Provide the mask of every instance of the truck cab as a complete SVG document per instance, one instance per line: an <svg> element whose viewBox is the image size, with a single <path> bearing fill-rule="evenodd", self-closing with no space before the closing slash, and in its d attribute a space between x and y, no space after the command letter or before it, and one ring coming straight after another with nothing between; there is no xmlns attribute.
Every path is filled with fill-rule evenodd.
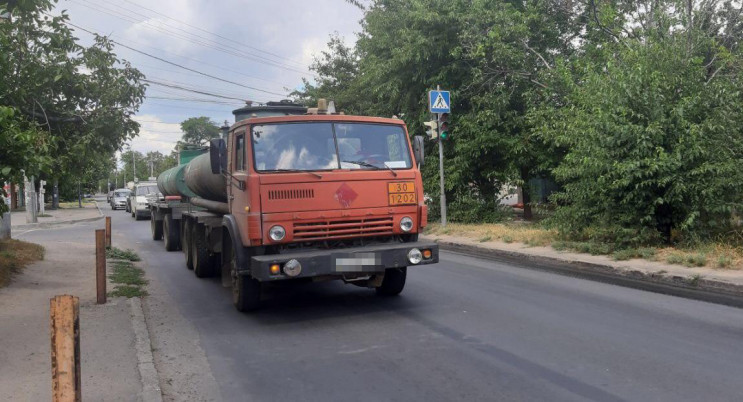
<svg viewBox="0 0 743 402"><path fill-rule="evenodd" d="M262 283L286 280L318 280L338 279L361 286L375 288L380 295L397 295L404 289L407 267L438 262L438 248L435 243L418 241L418 235L427 224L427 212L418 163L422 161L422 146L413 151L405 124L400 119L330 114L255 117L241 120L231 127L226 138L212 141L210 155L212 173L222 174L226 181L228 212L221 217L223 233L204 243L220 245L222 276L231 279L234 305L241 311L257 308Z"/></svg>

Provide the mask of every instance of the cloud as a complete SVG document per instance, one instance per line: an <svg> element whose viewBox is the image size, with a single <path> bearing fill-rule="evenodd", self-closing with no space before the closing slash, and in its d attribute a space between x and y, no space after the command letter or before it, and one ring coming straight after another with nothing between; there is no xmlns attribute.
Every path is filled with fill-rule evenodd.
<svg viewBox="0 0 743 402"><path fill-rule="evenodd" d="M184 83L193 88L228 96L261 101L277 100L286 97L254 90L247 86L285 94L300 86L302 77L311 78L311 73L307 69L314 57L324 50L331 34L337 32L350 45L354 44L363 12L343 0L315 0L311 2L296 0L249 2L242 0L161 0L156 2L143 0L101 0L94 2L60 1L57 5L58 10L67 9L72 23L103 34L109 34L122 43L189 68L234 82L238 85L209 78L154 59L119 46L114 49L119 57L128 60L149 78L163 81ZM234 121L231 112L237 106L183 101L188 98L202 98L206 96L152 85L148 91L149 96L182 98L180 100L146 99L135 120L141 121L141 134L132 141L134 149L141 152L156 151L169 154L181 136L179 123L190 117L207 116L217 122ZM78 32L82 45L90 44L93 37L83 32ZM181 38L187 32L194 34L189 41ZM179 24L168 19L164 15L191 25ZM210 46L202 46L196 42L210 42ZM201 30L213 32L222 37L208 34ZM167 32L163 32L164 23L168 25Z"/></svg>

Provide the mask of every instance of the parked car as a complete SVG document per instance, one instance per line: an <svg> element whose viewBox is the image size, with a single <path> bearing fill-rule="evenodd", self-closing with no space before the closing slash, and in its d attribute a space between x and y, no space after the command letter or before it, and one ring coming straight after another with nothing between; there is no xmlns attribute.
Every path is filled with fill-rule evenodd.
<svg viewBox="0 0 743 402"><path fill-rule="evenodd" d="M150 213L149 204L156 201L161 198L165 199L160 193L156 183L149 182L135 184L134 189L128 198L128 203L129 211L133 217L137 220L149 218Z"/></svg>
<svg viewBox="0 0 743 402"><path fill-rule="evenodd" d="M113 191L111 196L110 203L112 210L120 209L126 209L128 196L132 192L128 189L122 188L121 189L117 189Z"/></svg>

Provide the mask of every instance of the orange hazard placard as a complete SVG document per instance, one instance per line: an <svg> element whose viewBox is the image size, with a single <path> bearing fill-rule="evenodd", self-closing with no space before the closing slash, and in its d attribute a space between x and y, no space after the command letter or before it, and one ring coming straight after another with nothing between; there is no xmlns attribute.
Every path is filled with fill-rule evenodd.
<svg viewBox="0 0 743 402"><path fill-rule="evenodd" d="M388 184L388 193L389 205L395 205L416 204L417 200L415 190L415 186L414 182L393 182Z"/></svg>

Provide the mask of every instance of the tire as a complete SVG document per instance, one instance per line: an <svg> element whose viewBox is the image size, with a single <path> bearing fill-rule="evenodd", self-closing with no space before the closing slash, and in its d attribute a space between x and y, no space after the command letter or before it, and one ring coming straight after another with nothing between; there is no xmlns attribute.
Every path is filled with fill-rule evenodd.
<svg viewBox="0 0 743 402"><path fill-rule="evenodd" d="M191 251L192 247L192 223L188 220L184 220L183 226L182 239L181 237L182 248L185 257L187 269L192 270L194 269L193 260L193 256Z"/></svg>
<svg viewBox="0 0 743 402"><path fill-rule="evenodd" d="M134 215L135 220L138 221L143 219L139 211L135 210Z"/></svg>
<svg viewBox="0 0 743 402"><path fill-rule="evenodd" d="M256 310L260 306L261 286L260 282L247 275L237 275L237 262L234 248L230 248L231 252L229 257L230 271L232 279L232 286L233 304L238 311L243 312L247 312Z"/></svg>
<svg viewBox="0 0 743 402"><path fill-rule="evenodd" d="M401 268L394 268L386 269L384 277L381 286L376 289L376 294L384 296L394 296L400 294L404 288L406 280L407 267L403 267Z"/></svg>
<svg viewBox="0 0 743 402"><path fill-rule="evenodd" d="M192 227L191 235L190 250L192 257L193 269L196 276L200 278L204 278L214 276L215 269L212 265L213 258L209 254L204 225L196 225Z"/></svg>
<svg viewBox="0 0 743 402"><path fill-rule="evenodd" d="M151 229L152 239L156 241L164 239L163 238L163 221L159 221L159 223L156 219L156 214L153 212L151 215Z"/></svg>
<svg viewBox="0 0 743 402"><path fill-rule="evenodd" d="M179 225L172 219L172 215L168 213L164 215L163 222L163 232L165 247L166 251L175 251L179 249L180 245L180 236Z"/></svg>

